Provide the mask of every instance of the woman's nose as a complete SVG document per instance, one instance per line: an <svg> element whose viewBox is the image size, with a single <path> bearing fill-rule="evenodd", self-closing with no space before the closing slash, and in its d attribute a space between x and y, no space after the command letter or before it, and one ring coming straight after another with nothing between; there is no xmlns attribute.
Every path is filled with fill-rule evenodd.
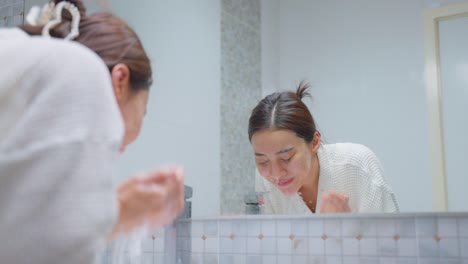
<svg viewBox="0 0 468 264"><path fill-rule="evenodd" d="M272 170L272 178L275 180L279 180L281 177L286 176L286 170L280 166L278 165L273 165Z"/></svg>

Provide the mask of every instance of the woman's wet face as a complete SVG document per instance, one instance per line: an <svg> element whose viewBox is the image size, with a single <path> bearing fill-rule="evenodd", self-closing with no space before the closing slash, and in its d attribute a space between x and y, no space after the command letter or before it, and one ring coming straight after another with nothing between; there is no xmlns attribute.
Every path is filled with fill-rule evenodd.
<svg viewBox="0 0 468 264"><path fill-rule="evenodd" d="M254 151L257 169L262 176L277 187L286 195L292 195L298 192L300 188L304 185L306 179L311 174L313 163L313 157L312 144L307 142L302 138L298 137L295 132L288 130L277 130L265 129L254 133L251 140Z"/></svg>

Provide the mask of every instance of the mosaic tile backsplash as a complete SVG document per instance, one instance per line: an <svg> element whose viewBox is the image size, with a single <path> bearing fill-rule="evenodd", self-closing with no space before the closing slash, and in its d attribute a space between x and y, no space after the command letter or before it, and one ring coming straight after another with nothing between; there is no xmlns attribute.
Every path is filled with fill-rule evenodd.
<svg viewBox="0 0 468 264"><path fill-rule="evenodd" d="M261 14L260 0L221 0L221 76L220 97L221 123L220 127L221 153L221 173L220 177L221 183L221 202L220 210L222 214L243 214L246 210L244 200L244 195L254 192L255 162L249 140L247 136L248 122L251 110L261 98L262 93L261 76Z"/></svg>
<svg viewBox="0 0 468 264"><path fill-rule="evenodd" d="M189 219L179 220L171 233L161 232L142 241L142 256L135 263L153 264L160 263L223 264L251 264L255 263L300 264L351 264L364 263L387 264L402 263L433 264L437 263L468 264L468 213L417 213L419 214L357 215L320 215L308 217L260 216L225 217L209 219ZM102 259L102 263L112 263L112 249L108 249ZM175 253L167 249L175 244Z"/></svg>
<svg viewBox="0 0 468 264"><path fill-rule="evenodd" d="M24 10L24 0L0 0L0 27L11 27L18 26L23 24Z"/></svg>

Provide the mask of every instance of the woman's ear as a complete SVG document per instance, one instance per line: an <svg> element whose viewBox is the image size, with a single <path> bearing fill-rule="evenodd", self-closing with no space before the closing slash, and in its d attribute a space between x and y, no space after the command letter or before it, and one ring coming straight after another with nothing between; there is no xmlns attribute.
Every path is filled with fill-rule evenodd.
<svg viewBox="0 0 468 264"><path fill-rule="evenodd" d="M121 63L116 65L112 68L111 75L112 83L115 95L117 100L119 104L125 101L129 96L131 91L130 90L130 72L128 66L124 64Z"/></svg>
<svg viewBox="0 0 468 264"><path fill-rule="evenodd" d="M316 131L315 131L313 139L311 143L312 150L315 154L317 152L319 147L320 147L321 140L321 136L320 132Z"/></svg>

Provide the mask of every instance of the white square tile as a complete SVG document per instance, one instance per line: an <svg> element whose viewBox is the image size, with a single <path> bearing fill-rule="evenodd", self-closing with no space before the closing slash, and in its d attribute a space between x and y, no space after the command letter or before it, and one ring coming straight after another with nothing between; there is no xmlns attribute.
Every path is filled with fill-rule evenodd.
<svg viewBox="0 0 468 264"><path fill-rule="evenodd" d="M461 257L466 258L468 258L468 238L460 238L459 243L460 241Z"/></svg>
<svg viewBox="0 0 468 264"><path fill-rule="evenodd" d="M117 251L113 251L112 253L108 255L108 261L110 261L110 263L121 263L125 261L128 261L129 257L127 252L118 251L117 249Z"/></svg>
<svg viewBox="0 0 468 264"><path fill-rule="evenodd" d="M143 252L147 252L151 253L155 250L153 248L154 242L152 238L144 238L142 241L142 250Z"/></svg>
<svg viewBox="0 0 468 264"><path fill-rule="evenodd" d="M326 263L329 264L342 264L342 258L340 257L331 256L327 256L326 259Z"/></svg>
<svg viewBox="0 0 468 264"><path fill-rule="evenodd" d="M203 253L204 251L204 241L199 237L192 237L191 242L191 249L193 253Z"/></svg>
<svg viewBox="0 0 468 264"><path fill-rule="evenodd" d="M295 255L292 256L292 260L293 262L291 263L298 264L309 264L309 260L307 256Z"/></svg>
<svg viewBox="0 0 468 264"><path fill-rule="evenodd" d="M161 254L154 254L153 256L154 260L153 262L149 262L149 263L154 264L164 264L165 262L165 255Z"/></svg>
<svg viewBox="0 0 468 264"><path fill-rule="evenodd" d="M457 219L459 231L459 236L462 237L468 238L468 218L461 218L461 217Z"/></svg>
<svg viewBox="0 0 468 264"><path fill-rule="evenodd" d="M288 238L277 238L277 250L278 254L291 254L292 250L292 241Z"/></svg>
<svg viewBox="0 0 468 264"><path fill-rule="evenodd" d="M191 257L191 264L204 264L204 259L202 254L192 254Z"/></svg>
<svg viewBox="0 0 468 264"><path fill-rule="evenodd" d="M164 236L166 232L165 228L160 228L156 229L153 233L155 235L159 237L160 237ZM191 224L189 224L189 227L191 227Z"/></svg>
<svg viewBox="0 0 468 264"><path fill-rule="evenodd" d="M325 257L321 256L309 256L309 263L312 264L326 264L326 260Z"/></svg>
<svg viewBox="0 0 468 264"><path fill-rule="evenodd" d="M191 225L191 233L192 237L201 237L204 233L204 223L201 221L193 221Z"/></svg>
<svg viewBox="0 0 468 264"><path fill-rule="evenodd" d="M255 237L248 237L247 240L247 253L250 254L260 254L261 252L261 241L259 238Z"/></svg>
<svg viewBox="0 0 468 264"><path fill-rule="evenodd" d="M163 253L165 250L165 238L163 237L156 237L154 241L153 239L153 248L155 253Z"/></svg>
<svg viewBox="0 0 468 264"><path fill-rule="evenodd" d="M229 237L232 233L232 222L227 220L220 220L219 223L219 231L218 231L220 236L224 236Z"/></svg>
<svg viewBox="0 0 468 264"><path fill-rule="evenodd" d="M205 245L204 252L207 253L218 253L219 251L219 241L217 237L209 237L204 241Z"/></svg>
<svg viewBox="0 0 468 264"><path fill-rule="evenodd" d="M276 236L276 222L272 220L266 220L261 222L261 231L264 236Z"/></svg>
<svg viewBox="0 0 468 264"><path fill-rule="evenodd" d="M361 262L360 263L360 258L356 257L343 257L343 264L360 264Z"/></svg>
<svg viewBox="0 0 468 264"><path fill-rule="evenodd" d="M244 220L233 220L232 223L232 232L235 236L240 237L246 237L247 235L247 228L246 221Z"/></svg>
<svg viewBox="0 0 468 264"><path fill-rule="evenodd" d="M237 237L233 239L233 253L236 254L245 254L247 251L247 246L246 248L247 241L245 237Z"/></svg>
<svg viewBox="0 0 468 264"><path fill-rule="evenodd" d="M204 225L204 234L208 236L217 236L218 234L218 221L205 221L203 225Z"/></svg>
<svg viewBox="0 0 468 264"><path fill-rule="evenodd" d="M360 222L359 220L351 219L343 219L342 224L342 233L343 237L353 237L353 238L362 233Z"/></svg>
<svg viewBox="0 0 468 264"><path fill-rule="evenodd" d="M141 260L141 264L152 264L154 263L153 260L154 257L152 253L144 253L143 255L142 253ZM161 261L160 263L162 263Z"/></svg>
<svg viewBox="0 0 468 264"><path fill-rule="evenodd" d="M398 255L397 248L397 243L394 239L390 238L379 238L378 243L378 254L379 256L388 257L395 257Z"/></svg>
<svg viewBox="0 0 468 264"><path fill-rule="evenodd" d="M276 244L276 238L272 237L266 237L261 240L261 250L262 254L275 254L277 253Z"/></svg>
<svg viewBox="0 0 468 264"><path fill-rule="evenodd" d="M379 264L398 264L397 259L398 258L386 257L382 257L380 258L379 259Z"/></svg>
<svg viewBox="0 0 468 264"><path fill-rule="evenodd" d="M419 260L418 264L440 264L440 260L437 258L419 258Z"/></svg>
<svg viewBox="0 0 468 264"><path fill-rule="evenodd" d="M218 264L218 256L214 254L205 254L204 257L204 264Z"/></svg>
<svg viewBox="0 0 468 264"><path fill-rule="evenodd" d="M325 253L325 243L321 238L309 237L309 254L312 256L323 256Z"/></svg>
<svg viewBox="0 0 468 264"><path fill-rule="evenodd" d="M360 252L362 256L377 256L377 239L373 238L364 238L360 240Z"/></svg>
<svg viewBox="0 0 468 264"><path fill-rule="evenodd" d="M191 257L191 253L189 252L185 252L181 253L179 252L177 256L177 260L176 258L177 264L179 264L190 263ZM160 262L163 263L165 262Z"/></svg>
<svg viewBox="0 0 468 264"><path fill-rule="evenodd" d="M292 256L288 255L280 255L278 256L277 257L277 263L280 264L292 264Z"/></svg>
<svg viewBox="0 0 468 264"><path fill-rule="evenodd" d="M229 254L233 253L233 240L232 240L229 238L224 237L220 237L219 239L220 243L220 253L223 254Z"/></svg>
<svg viewBox="0 0 468 264"><path fill-rule="evenodd" d="M316 237L321 237L324 233L324 225L322 220L309 220L308 223L308 228L309 236Z"/></svg>
<svg viewBox="0 0 468 264"><path fill-rule="evenodd" d="M457 237L458 233L457 228L458 230L457 222L455 218L438 218L437 225L438 223L438 235L442 237Z"/></svg>
<svg viewBox="0 0 468 264"><path fill-rule="evenodd" d="M291 223L291 232L296 236L308 236L308 224L306 220L292 220Z"/></svg>
<svg viewBox="0 0 468 264"><path fill-rule="evenodd" d="M223 255L223 254L219 256L219 263L222 264L235 264L234 261L234 257L231 255ZM180 264L184 264L186 263L182 263Z"/></svg>
<svg viewBox="0 0 468 264"><path fill-rule="evenodd" d="M277 264L277 260L276 257L276 256L267 255L263 255L262 258L262 264ZM280 263L278 263L278 264L282 264Z"/></svg>
<svg viewBox="0 0 468 264"><path fill-rule="evenodd" d="M327 238L329 239L325 240L325 251L327 256L332 256L341 255L342 253L342 239L340 238Z"/></svg>
<svg viewBox="0 0 468 264"><path fill-rule="evenodd" d="M378 258L370 257L361 257L360 259L360 263L363 264L379 264L379 260Z"/></svg>
<svg viewBox="0 0 468 264"><path fill-rule="evenodd" d="M437 242L432 238L422 238L418 240L419 244L418 247L420 256L423 257L438 257L438 253L439 251Z"/></svg>
<svg viewBox="0 0 468 264"><path fill-rule="evenodd" d="M261 223L260 221L252 220L248 220L247 223L247 235L250 237L258 237L259 234L262 233L261 227Z"/></svg>
<svg viewBox="0 0 468 264"><path fill-rule="evenodd" d="M378 232L378 236L381 237L393 237L396 233L396 224L394 219L379 219L378 222L378 228L377 226Z"/></svg>
<svg viewBox="0 0 468 264"><path fill-rule="evenodd" d="M276 225L277 223L277 236L289 237L291 234L291 222L288 220L277 220Z"/></svg>
<svg viewBox="0 0 468 264"><path fill-rule="evenodd" d="M414 257L399 257L397 261L398 264L413 264L418 263L418 258Z"/></svg>
<svg viewBox="0 0 468 264"><path fill-rule="evenodd" d="M434 237L437 233L437 222L435 217L422 217L416 219L416 228L418 236L419 237L427 237L425 238Z"/></svg>
<svg viewBox="0 0 468 264"><path fill-rule="evenodd" d="M234 263L237 264L246 264L246 255L234 255Z"/></svg>
<svg viewBox="0 0 468 264"><path fill-rule="evenodd" d="M415 237L416 235L416 231L415 233L416 228L416 224L414 218L403 218L401 219L396 219L397 234L401 237Z"/></svg>
<svg viewBox="0 0 468 264"><path fill-rule="evenodd" d="M246 261L247 259L246 264L260 264L262 261L262 256L258 255L248 255Z"/></svg>
<svg viewBox="0 0 468 264"><path fill-rule="evenodd" d="M324 221L325 230L325 234L329 237L340 237L341 235L341 222L340 220L332 219L328 219Z"/></svg>
<svg viewBox="0 0 468 264"><path fill-rule="evenodd" d="M308 245L308 238L306 237L295 237L295 238L292 242L292 254L295 255L307 255L309 246Z"/></svg>
<svg viewBox="0 0 468 264"><path fill-rule="evenodd" d="M97 256L96 255L95 262L96 263L103 264L107 264L108 262L108 258L106 253L102 253Z"/></svg>
<svg viewBox="0 0 468 264"><path fill-rule="evenodd" d="M375 219L363 219L360 221L361 229L361 234L366 237L376 237L377 235L377 220Z"/></svg>
<svg viewBox="0 0 468 264"><path fill-rule="evenodd" d="M414 257L418 255L417 246L417 241L416 239L408 238L400 238L397 242L397 251L398 256L403 257Z"/></svg>
<svg viewBox="0 0 468 264"><path fill-rule="evenodd" d="M458 257L460 256L459 251L459 246L458 239L456 238L442 238L439 242L439 253L440 257Z"/></svg>
<svg viewBox="0 0 468 264"><path fill-rule="evenodd" d="M360 252L359 251L359 240L358 240L355 238L343 238L343 255L348 256L359 256Z"/></svg>
<svg viewBox="0 0 468 264"><path fill-rule="evenodd" d="M440 258L440 263L447 264L462 264L462 260L458 258Z"/></svg>

